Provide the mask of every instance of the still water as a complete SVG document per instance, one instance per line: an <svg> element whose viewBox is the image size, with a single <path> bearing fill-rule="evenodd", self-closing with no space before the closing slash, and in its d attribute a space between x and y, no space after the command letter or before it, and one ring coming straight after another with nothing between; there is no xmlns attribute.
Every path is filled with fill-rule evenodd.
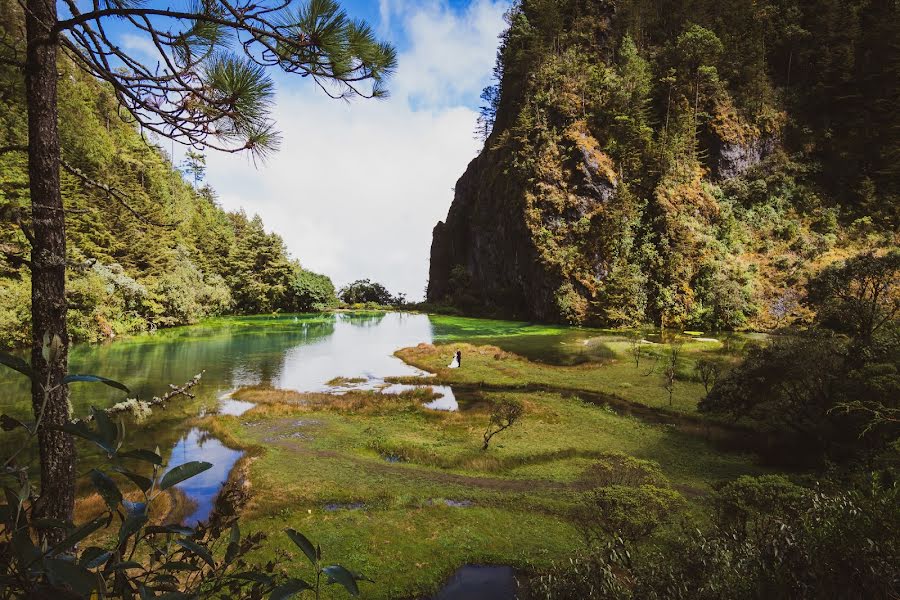
<svg viewBox="0 0 900 600"><path fill-rule="evenodd" d="M261 316L213 319L196 326L176 328L95 345L75 345L70 352L70 372L102 375L125 383L133 393L129 396L147 399L167 392L169 384L182 384L203 370L204 374L194 400L173 400L167 410L159 410L145 423L128 427L127 447L159 448L169 468L191 460L209 460L215 468L179 486L197 506L188 519L189 523L207 518L216 494L241 454L210 435L187 424L191 416L213 412L238 416L253 406L230 398L231 392L245 385L263 385L300 391L342 391L328 382L337 377L360 379L352 386L367 389L383 389L389 393L400 388L385 383L385 377L427 375L392 355L397 349L423 343L462 341L493 344L536 360L571 364L603 355L604 345L593 342L605 336L598 330L533 325L526 323L405 313L377 313L367 312L314 315ZM29 419L30 405L28 379L5 368L0 371L0 412ZM104 386L80 383L71 385L72 404L76 415L86 415L91 406L106 407L126 398L124 393ZM427 406L436 410L455 410L458 406L450 387L432 386L439 397ZM22 442L13 435L4 433L0 448L4 453ZM87 447L80 455L87 466L95 452Z"/></svg>

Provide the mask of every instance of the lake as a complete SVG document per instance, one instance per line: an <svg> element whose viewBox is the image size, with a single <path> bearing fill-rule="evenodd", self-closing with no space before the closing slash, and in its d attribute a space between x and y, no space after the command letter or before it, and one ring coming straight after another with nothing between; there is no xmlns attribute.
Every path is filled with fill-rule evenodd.
<svg viewBox="0 0 900 600"><path fill-rule="evenodd" d="M387 377L428 375L392 355L397 349L424 343L463 341L496 346L541 361L568 365L604 357L603 340L621 336L600 330L539 325L516 322L397 312L341 312L325 314L216 318L195 326L175 328L94 345L74 345L70 355L70 372L102 375L125 383L132 391L131 397L146 399L167 392L169 384L183 384L202 370L203 380L193 391L195 400L174 399L166 410L158 410L146 423L128 426L127 446L159 448L170 469L188 460L208 460L216 465L212 470L179 486L198 505L187 521L203 520L209 513L214 496L241 453L189 424L190 417L214 412L239 415L253 406L230 398L230 392L247 385L263 385L300 391L340 392L350 388L398 390L384 381ZM28 380L9 369L0 371L1 412L27 420L31 413ZM95 384L72 384L71 399L76 416L87 414L91 406L107 407L127 397L123 392ZM435 387L440 397L428 406L437 410L454 410L457 403L450 388ZM3 441L4 452L21 443L21 437L6 434ZM348 386L328 383L339 377L357 380ZM94 451L82 453L84 464L89 465Z"/></svg>

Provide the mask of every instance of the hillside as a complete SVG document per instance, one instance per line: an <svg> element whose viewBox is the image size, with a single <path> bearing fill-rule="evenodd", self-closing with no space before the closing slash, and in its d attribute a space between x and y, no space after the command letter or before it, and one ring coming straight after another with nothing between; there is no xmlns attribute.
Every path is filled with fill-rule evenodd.
<svg viewBox="0 0 900 600"><path fill-rule="evenodd" d="M434 227L428 299L475 313L615 326L651 322L665 326L725 329L777 327L805 316L800 289L809 276L831 262L867 249L897 245L900 141L900 118L894 109L900 99L900 20L896 3L852 1L648 0L523 0L510 10L497 61L497 85L486 90L481 124L487 136L484 148L459 180L447 219Z"/></svg>
<svg viewBox="0 0 900 600"><path fill-rule="evenodd" d="M162 149L120 116L113 92L77 70L73 63L62 56L59 66L60 132L64 160L92 181L112 187L121 193L110 193L86 183L68 170L62 172L63 200L67 210L69 325L73 338L83 340L96 340L125 333L194 322L208 315L313 310L337 300L329 278L303 270L289 255L280 236L266 232L260 218L224 211L216 201L215 192L207 186L197 188L185 179ZM28 226L30 215L25 153L11 151L0 154L0 346L29 344L30 296ZM18 69L0 60L0 148L27 142L23 75ZM0 1L0 33L18 49L22 46L21 14L14 2ZM10 56L13 48L1 48L0 59Z"/></svg>

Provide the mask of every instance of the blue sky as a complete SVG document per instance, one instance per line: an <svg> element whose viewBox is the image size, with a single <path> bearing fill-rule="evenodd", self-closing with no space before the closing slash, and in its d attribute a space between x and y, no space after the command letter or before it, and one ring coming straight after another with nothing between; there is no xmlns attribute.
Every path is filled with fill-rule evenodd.
<svg viewBox="0 0 900 600"><path fill-rule="evenodd" d="M253 165L245 156L208 152L207 180L226 209L260 214L268 229L281 234L291 254L306 267L330 275L338 286L359 278L371 278L415 300L423 297L426 283L432 227L445 217L453 196L453 185L482 146L473 138L480 92L489 83L508 0L345 0L342 4L351 17L367 19L383 39L391 41L398 49L398 70L389 84L391 96L385 100L334 101L323 95L309 79L278 75L274 116L283 139L279 153L262 165ZM151 52L146 39L119 31L120 44L134 52Z"/></svg>

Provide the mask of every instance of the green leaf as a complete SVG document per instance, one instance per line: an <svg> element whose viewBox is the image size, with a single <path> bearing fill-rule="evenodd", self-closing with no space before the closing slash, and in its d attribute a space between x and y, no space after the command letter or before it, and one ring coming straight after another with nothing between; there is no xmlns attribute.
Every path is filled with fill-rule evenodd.
<svg viewBox="0 0 900 600"><path fill-rule="evenodd" d="M117 437L118 431L116 426L105 411L92 407L91 412L94 422L97 427L97 432L100 438L111 448L115 449L115 444Z"/></svg>
<svg viewBox="0 0 900 600"><path fill-rule="evenodd" d="M162 457L158 454L149 450L143 449L138 449L125 452L120 452L118 455L123 458L130 458L147 462L157 465L162 465Z"/></svg>
<svg viewBox="0 0 900 600"><path fill-rule="evenodd" d="M108 519L104 517L100 517L78 527L73 531L57 545L53 547L49 553L51 556L71 549L81 541L108 523Z"/></svg>
<svg viewBox="0 0 900 600"><path fill-rule="evenodd" d="M240 549L240 532L237 522L231 528L229 543L227 547L224 560L226 564L230 564L237 556Z"/></svg>
<svg viewBox="0 0 900 600"><path fill-rule="evenodd" d="M314 589L306 582L299 579L291 579L274 589L269 596L269 600L285 600L303 591Z"/></svg>
<svg viewBox="0 0 900 600"><path fill-rule="evenodd" d="M130 389L123 384L117 381L100 376L85 374L69 374L64 377L63 383L67 384L77 382L85 382L102 383L106 385L123 391L126 393L130 393Z"/></svg>
<svg viewBox="0 0 900 600"><path fill-rule="evenodd" d="M355 575L341 565L331 565L323 568L323 572L329 577L329 583L337 583L343 586L347 592L354 596L358 596L360 594Z"/></svg>
<svg viewBox="0 0 900 600"><path fill-rule="evenodd" d="M168 534L191 535L195 532L191 528L178 525L164 525L162 526L148 526L145 531L149 534L162 534L160 533Z"/></svg>
<svg viewBox="0 0 900 600"><path fill-rule="evenodd" d="M97 568L108 560L112 556L112 552L100 547L93 546L84 550L80 556L79 563L86 568L90 569Z"/></svg>
<svg viewBox="0 0 900 600"><path fill-rule="evenodd" d="M211 567L215 568L215 563L211 555L208 550L200 546L191 540L187 539L180 539L176 541L176 543L192 553L195 554L204 560Z"/></svg>
<svg viewBox="0 0 900 600"><path fill-rule="evenodd" d="M213 466L211 463L199 461L191 461L178 466L167 472L162 478L159 485L159 490L166 490L177 484L209 469Z"/></svg>
<svg viewBox="0 0 900 600"><path fill-rule="evenodd" d="M115 471L125 476L138 486L141 491L146 492L152 487L152 480L148 478L128 470L120 467L114 467Z"/></svg>
<svg viewBox="0 0 900 600"><path fill-rule="evenodd" d="M34 374L31 366L24 360L20 358L4 352L0 352L0 364L4 365L32 379Z"/></svg>
<svg viewBox="0 0 900 600"><path fill-rule="evenodd" d="M317 561L317 554L315 548L308 538L306 538L302 533L290 528L285 529L285 531L290 538L304 553L312 564L315 565Z"/></svg>
<svg viewBox="0 0 900 600"><path fill-rule="evenodd" d="M72 423L70 422L54 428L87 440L92 442L103 450L108 454L115 454L115 449L111 442L106 440L95 432L89 429L84 422Z"/></svg>
<svg viewBox="0 0 900 600"><path fill-rule="evenodd" d="M148 520L148 515L141 513L132 513L125 518L120 528L119 532L118 545L124 544L127 540L130 537L139 531L145 525Z"/></svg>
<svg viewBox="0 0 900 600"><path fill-rule="evenodd" d="M44 560L44 565L48 573L50 580L54 585L62 587L68 587L78 594L83 597L89 597L91 593L95 588L97 584L97 580L93 574L85 568L69 560L57 558L48 558Z"/></svg>
<svg viewBox="0 0 900 600"><path fill-rule="evenodd" d="M106 474L96 469L92 469L89 474L91 480L95 488L103 498L107 505L111 510L115 510L122 500L122 495L115 482Z"/></svg>

